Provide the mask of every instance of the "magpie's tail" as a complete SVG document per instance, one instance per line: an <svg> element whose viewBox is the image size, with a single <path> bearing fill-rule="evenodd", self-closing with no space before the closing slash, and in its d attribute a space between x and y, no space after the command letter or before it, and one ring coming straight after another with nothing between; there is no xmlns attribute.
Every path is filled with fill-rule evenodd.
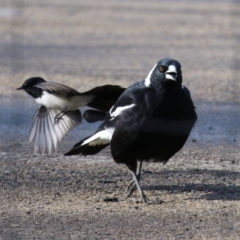
<svg viewBox="0 0 240 240"><path fill-rule="evenodd" d="M70 155L75 155L79 154L86 155L91 155L95 154L99 152L110 144L111 139L114 132L114 129L112 128L105 128L107 129L102 129L98 131L94 134L93 135L82 140L73 146L73 148L68 152L64 154L65 156Z"/></svg>
<svg viewBox="0 0 240 240"><path fill-rule="evenodd" d="M110 110L110 109L115 103L120 96L125 90L126 89L122 87L117 85L104 85L102 86L96 87L86 92L82 93L84 95L94 95L94 97L90 103L86 105L88 105L90 107L97 109L101 111L105 111L106 112Z"/></svg>
<svg viewBox="0 0 240 240"><path fill-rule="evenodd" d="M110 144L96 145L91 145L91 143L85 144L84 143L85 139L86 140L88 139L86 138L84 139L76 144L75 144L71 150L64 154L64 156L77 155L79 154L84 155L92 155L96 154L102 150Z"/></svg>

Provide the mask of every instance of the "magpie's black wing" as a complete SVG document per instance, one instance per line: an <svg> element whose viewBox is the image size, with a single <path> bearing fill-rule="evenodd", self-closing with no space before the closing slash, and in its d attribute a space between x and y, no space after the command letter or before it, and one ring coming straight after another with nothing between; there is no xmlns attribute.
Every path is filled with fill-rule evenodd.
<svg viewBox="0 0 240 240"><path fill-rule="evenodd" d="M110 114L112 118L110 120L115 121L114 127L115 129L111 141L111 149L113 157L117 162L124 160L122 157L122 153L126 154L126 150L128 153L128 157L131 157L132 150L131 149L132 143L136 142L136 139L138 139L141 132L142 127L145 125L148 118L152 116L155 108L157 107L158 97L156 91L152 88L146 88L143 81L134 84L129 88L124 93L119 99L111 110ZM120 110L123 109L123 111Z"/></svg>
<svg viewBox="0 0 240 240"><path fill-rule="evenodd" d="M136 87L128 92L126 90L126 96L131 96L135 107L127 109L120 114L115 124L115 130L112 136L111 143L111 148L113 159L119 163L124 163L129 164L133 159L146 160L152 159L165 162L178 151L180 150L186 141L196 120L196 115L192 101L188 89L180 87L170 91L161 91L157 92L154 88L144 88L144 87L137 89ZM113 111L117 112L118 107L114 106ZM123 100L121 96L119 102Z"/></svg>
<svg viewBox="0 0 240 240"><path fill-rule="evenodd" d="M33 143L34 147L34 152L38 152L41 154L45 153L50 154L56 151L58 145L62 140L68 133L72 129L80 123L82 119L81 116L81 112L78 110L68 112L62 117L58 123L55 123L55 116L61 112L54 109L49 109L43 106L41 106L36 112L34 116L32 121L32 125L29 136L29 143Z"/></svg>

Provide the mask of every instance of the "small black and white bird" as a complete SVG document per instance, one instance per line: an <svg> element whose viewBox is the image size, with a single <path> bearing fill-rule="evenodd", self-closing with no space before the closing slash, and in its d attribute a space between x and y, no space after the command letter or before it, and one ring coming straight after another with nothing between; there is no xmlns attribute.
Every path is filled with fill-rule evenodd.
<svg viewBox="0 0 240 240"><path fill-rule="evenodd" d="M126 89L116 85L106 85L93 88L93 89L83 93L78 92L74 89L64 85L53 82L48 82L39 77L34 77L26 80L22 86L16 89L19 90L24 90L35 99L37 103L41 105L34 115L32 125L29 136L29 142L34 144L34 152L38 152L41 154L46 153L50 154L56 150L58 145L66 134L77 125L81 123L82 119L81 113L79 109L81 107L88 106L98 110L87 110L84 114L84 118L89 122L94 122L102 119L106 116L106 112L113 106L118 98L123 92Z"/></svg>
<svg viewBox="0 0 240 240"><path fill-rule="evenodd" d="M136 186L143 202L151 202L142 191L139 183L142 163L142 161L149 161L166 163L169 159L183 147L197 119L197 115L188 89L182 85L182 77L181 66L178 61L171 59L162 59L152 69L145 80L135 83L126 89L109 112L105 120L100 126L96 133L78 143L68 152L64 155L77 155L75 154L89 155L96 154L110 144L112 156L115 162L125 164L132 173L133 179L128 188L130 197ZM137 170L138 160L139 162L139 169Z"/></svg>

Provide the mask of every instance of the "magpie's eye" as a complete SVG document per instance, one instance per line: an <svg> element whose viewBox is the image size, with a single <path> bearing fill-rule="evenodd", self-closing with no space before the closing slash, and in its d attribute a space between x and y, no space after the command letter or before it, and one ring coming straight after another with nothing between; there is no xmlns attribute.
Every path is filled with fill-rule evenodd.
<svg viewBox="0 0 240 240"><path fill-rule="evenodd" d="M161 71L159 72L164 72L165 70L166 69L162 66L160 66L159 70Z"/></svg>

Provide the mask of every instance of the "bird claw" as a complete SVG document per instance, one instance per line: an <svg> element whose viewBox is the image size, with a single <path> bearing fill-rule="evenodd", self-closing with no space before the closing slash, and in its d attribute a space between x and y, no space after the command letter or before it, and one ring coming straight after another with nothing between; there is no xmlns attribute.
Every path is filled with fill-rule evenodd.
<svg viewBox="0 0 240 240"><path fill-rule="evenodd" d="M161 204L165 202L163 201L162 200L157 198L155 201L149 199L149 197L148 199L144 193L143 194L141 197L141 198L144 204L145 203L149 205L154 204Z"/></svg>
<svg viewBox="0 0 240 240"><path fill-rule="evenodd" d="M160 199L157 198L154 202L154 200L150 200L143 192L143 194L140 199L138 199L132 198L134 199L136 203L141 203L142 201L142 203L150 205L155 204L161 204L166 203ZM130 197L132 193L134 190L134 188L132 188L132 192L131 192L126 196L129 197ZM135 188L135 185L134 186Z"/></svg>
<svg viewBox="0 0 240 240"><path fill-rule="evenodd" d="M133 179L127 187L126 190L127 197L130 197L135 189L136 189L135 181Z"/></svg>
<svg viewBox="0 0 240 240"><path fill-rule="evenodd" d="M54 123L55 125L59 123L60 120L62 120L62 117L61 116L57 117L57 115L54 119Z"/></svg>
<svg viewBox="0 0 240 240"><path fill-rule="evenodd" d="M156 199L155 201L147 199L149 200L146 202L148 205L155 204L161 204L166 203L160 199Z"/></svg>
<svg viewBox="0 0 240 240"><path fill-rule="evenodd" d="M128 194L127 192L127 197L131 197L132 194L135 190L135 188L132 188Z"/></svg>
<svg viewBox="0 0 240 240"><path fill-rule="evenodd" d="M151 204L149 203L153 202L148 198L147 197L142 191L141 199L143 203Z"/></svg>
<svg viewBox="0 0 240 240"><path fill-rule="evenodd" d="M142 190L139 184L140 178L140 170L137 176L135 171L132 171L133 179L128 186L126 190L127 196L128 197L130 197L136 188L137 188L140 194L140 201L146 204L161 204L165 202L161 200L159 199L155 199L157 200L153 201L147 198L147 197ZM139 201L135 201L138 203L139 203ZM141 170L141 166L140 164L140 168Z"/></svg>

